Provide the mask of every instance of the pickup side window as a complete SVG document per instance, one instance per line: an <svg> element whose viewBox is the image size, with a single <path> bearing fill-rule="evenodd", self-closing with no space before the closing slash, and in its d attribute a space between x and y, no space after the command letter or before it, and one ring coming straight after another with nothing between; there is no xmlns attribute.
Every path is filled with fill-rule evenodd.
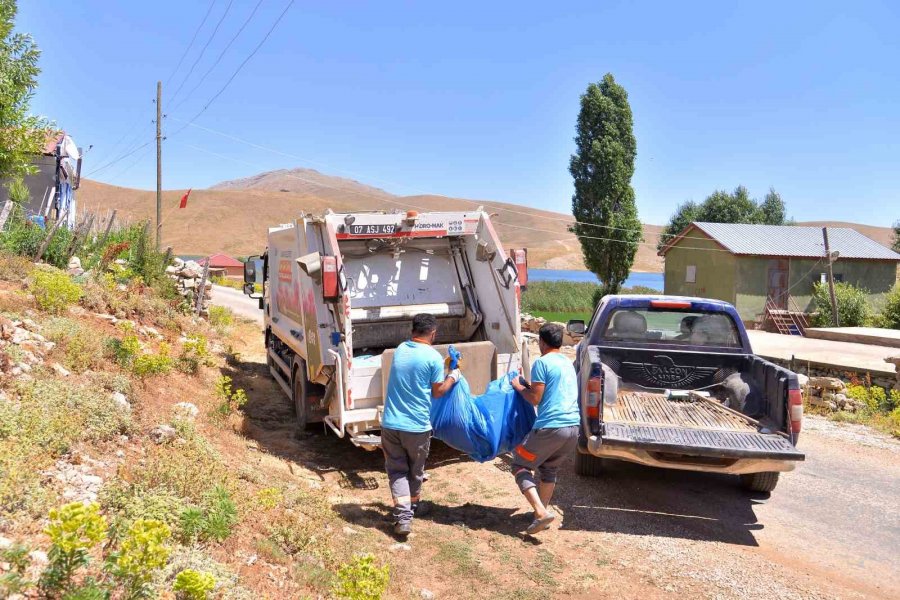
<svg viewBox="0 0 900 600"><path fill-rule="evenodd" d="M612 314L600 339L609 342L642 342L646 343L719 347L741 347L737 326L729 315L715 312L643 309L617 309Z"/></svg>

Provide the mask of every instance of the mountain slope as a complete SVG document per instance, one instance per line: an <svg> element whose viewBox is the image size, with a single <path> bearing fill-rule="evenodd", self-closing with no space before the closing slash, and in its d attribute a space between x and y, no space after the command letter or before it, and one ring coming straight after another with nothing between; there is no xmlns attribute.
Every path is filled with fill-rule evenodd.
<svg viewBox="0 0 900 600"><path fill-rule="evenodd" d="M321 213L329 208L337 212L416 209L426 211L472 210L480 206L492 214L497 232L507 248L528 247L531 267L535 268L584 269L579 242L567 229L570 215L499 202L454 198L436 195L397 196L354 180L326 175L313 169L272 170L245 178L223 182L204 190L193 190L186 209L177 209L178 202L185 190L170 190L163 193L163 244L182 254L205 254L221 252L237 256L259 253L264 249L267 229L274 225L289 222L305 213ZM119 187L84 179L77 196L83 209L103 214L117 208L119 218L134 220L155 219L155 192ZM644 224L644 243L639 247L634 266L634 271L659 272L663 271L663 260L656 255L655 248L662 226ZM890 246L892 229L852 223L815 221L797 223L812 226L851 227L884 245ZM604 229L598 227L596 237L604 237Z"/></svg>

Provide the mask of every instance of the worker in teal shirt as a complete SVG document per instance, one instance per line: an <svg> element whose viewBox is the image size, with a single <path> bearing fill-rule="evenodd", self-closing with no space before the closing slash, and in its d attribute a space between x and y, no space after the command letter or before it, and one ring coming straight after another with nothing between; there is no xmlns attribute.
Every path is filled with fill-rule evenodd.
<svg viewBox="0 0 900 600"><path fill-rule="evenodd" d="M532 534L548 529L557 515L548 507L556 486L558 469L561 463L575 451L580 423L580 412L578 402L577 378L572 361L560 353L563 337L562 326L547 323L539 331L539 347L542 355L532 366L530 383L514 379L513 386L528 402L537 407L537 417L532 430L521 444L514 449L512 471L521 491L534 510L534 519L525 532ZM540 474L540 482L536 483L534 477L535 469Z"/></svg>
<svg viewBox="0 0 900 600"><path fill-rule="evenodd" d="M431 400L445 395L460 378L459 369L453 368L445 378L443 357L432 347L437 333L437 321L433 315L421 313L413 318L412 339L402 343L394 353L388 383L383 416L381 436L386 468L394 503L395 534L402 536L410 534L412 518L420 500L420 492L424 476L425 464L430 449L431 427L430 418Z"/></svg>

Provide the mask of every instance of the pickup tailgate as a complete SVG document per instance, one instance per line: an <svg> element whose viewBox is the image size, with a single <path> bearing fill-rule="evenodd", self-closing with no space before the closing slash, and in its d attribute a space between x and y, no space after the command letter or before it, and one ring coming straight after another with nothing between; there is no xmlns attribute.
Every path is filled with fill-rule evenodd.
<svg viewBox="0 0 900 600"><path fill-rule="evenodd" d="M601 435L603 445L633 448L659 453L724 458L746 458L790 460L804 460L804 455L796 449L787 437L780 433L761 430L758 424L744 416L721 405L714 400L696 398L673 400L659 393L619 391L616 402L602 407Z"/></svg>

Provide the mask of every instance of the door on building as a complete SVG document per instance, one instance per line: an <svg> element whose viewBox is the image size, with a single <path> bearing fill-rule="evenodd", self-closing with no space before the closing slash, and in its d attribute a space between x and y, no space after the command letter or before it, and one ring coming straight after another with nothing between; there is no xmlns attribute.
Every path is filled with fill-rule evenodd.
<svg viewBox="0 0 900 600"><path fill-rule="evenodd" d="M767 294L777 308L786 310L788 307L789 260L785 259L773 259L769 261L767 275Z"/></svg>

